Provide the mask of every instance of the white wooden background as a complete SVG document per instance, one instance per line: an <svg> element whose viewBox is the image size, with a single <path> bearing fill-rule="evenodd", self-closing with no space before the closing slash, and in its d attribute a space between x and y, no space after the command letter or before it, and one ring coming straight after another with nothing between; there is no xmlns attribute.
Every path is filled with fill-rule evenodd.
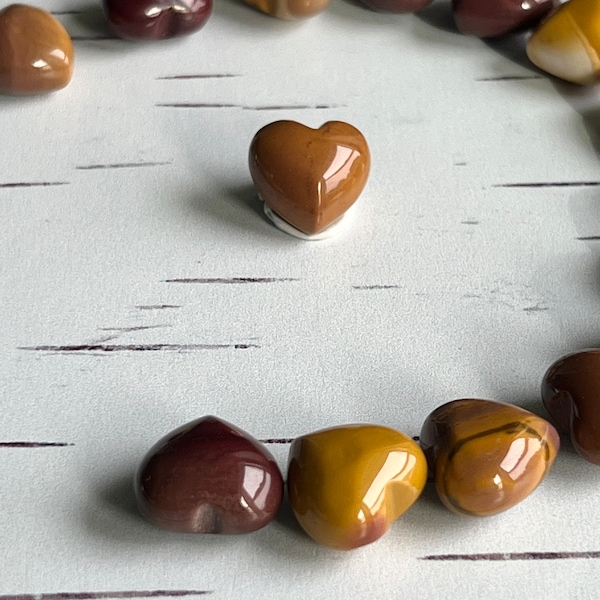
<svg viewBox="0 0 600 600"><path fill-rule="evenodd" d="M113 39L105 28L99 4L68 0L40 0L39 5L56 13L76 40L76 70L70 87L46 98L0 98L0 600L57 600L209 594L216 599L596 598L600 549L600 469L581 461L565 443L551 474L530 498L507 513L488 519L463 519L445 511L431 490L376 544L344 554L318 547L299 530L287 506L270 527L246 537L199 537L165 533L139 518L132 501L131 474L147 449L166 432L200 415L215 414L266 440L285 469L288 438L323 427L356 422L383 423L417 436L427 414L439 404L460 397L479 397L514 403L543 413L538 390L544 370L563 353L600 344L599 94L550 80L526 63L520 39L489 43L455 33L445 0L438 0L420 15L380 15L343 0L334 0L326 13L303 23L274 20L235 0L218 0L208 25L193 37L161 43L135 44ZM334 118L359 126L370 143L374 166L351 232L331 241L307 243L283 235L264 219L247 168L248 143L259 128L277 119L294 119L314 127Z"/></svg>

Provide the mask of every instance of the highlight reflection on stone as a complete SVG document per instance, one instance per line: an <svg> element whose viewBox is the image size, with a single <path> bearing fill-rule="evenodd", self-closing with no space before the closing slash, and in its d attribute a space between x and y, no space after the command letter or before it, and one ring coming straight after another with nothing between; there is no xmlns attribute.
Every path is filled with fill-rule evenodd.
<svg viewBox="0 0 600 600"><path fill-rule="evenodd" d="M20 95L42 94L63 88L70 82L73 71L73 46L70 36L59 21L51 14L43 10L25 5L13 4L0 11L0 93Z"/></svg>
<svg viewBox="0 0 600 600"><path fill-rule="evenodd" d="M570 0L555 11L535 30L527 44L527 54L530 60L541 69L564 80L584 85L597 82L600 78L600 3L596 0Z"/></svg>
<svg viewBox="0 0 600 600"><path fill-rule="evenodd" d="M461 32L481 37L489 37L502 36L529 27L535 26L554 6L553 0L452 0L455 24Z"/></svg>
<svg viewBox="0 0 600 600"><path fill-rule="evenodd" d="M570 436L574 447L581 456L592 463L600 465L600 349L589 349L564 356L553 364L545 374L542 384L542 398L545 406L559 428Z"/></svg>
<svg viewBox="0 0 600 600"><path fill-rule="evenodd" d="M275 517L283 498L283 479L274 458L259 442L243 431L216 417L208 416L192 422L170 433L151 448L139 467L135 477L135 489L138 506L142 514L157 525L177 532L237 534L252 532L265 526Z"/></svg>
<svg viewBox="0 0 600 600"><path fill-rule="evenodd" d="M297 438L291 445L288 474L288 487L290 502L298 521L305 531L319 543L338 550L348 550L374 542L387 531L391 523L400 517L417 499L424 487L427 476L426 460L418 445L408 436L389 428L371 425L348 425L319 431Z"/></svg>
<svg viewBox="0 0 600 600"><path fill-rule="evenodd" d="M251 175L259 194L267 206L279 217L299 231L310 236L321 233L342 217L358 198L366 184L370 167L370 155L366 140L356 128L344 122L334 121L326 123L316 130L292 121L277 121L262 128L254 137L249 152L249 163Z"/></svg>
<svg viewBox="0 0 600 600"><path fill-rule="evenodd" d="M560 443L557 432L550 423L524 409L487 400L465 399L450 402L439 407L428 416L421 431L420 442L426 456L440 499L451 510L462 515L489 516L508 509L524 499L535 489L545 476L555 459Z"/></svg>

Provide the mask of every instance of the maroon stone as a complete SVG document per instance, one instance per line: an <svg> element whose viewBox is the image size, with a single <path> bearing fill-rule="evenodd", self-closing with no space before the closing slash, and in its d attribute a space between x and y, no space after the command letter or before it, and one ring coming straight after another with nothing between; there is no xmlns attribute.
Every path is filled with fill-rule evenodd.
<svg viewBox="0 0 600 600"><path fill-rule="evenodd" d="M103 0L105 12L110 27L115 34L122 38L139 40L164 39L188 34L198 30L204 25L210 15L212 8L212 0Z"/></svg>
<svg viewBox="0 0 600 600"><path fill-rule="evenodd" d="M454 19L457 27L462 33L474 35L480 37L494 37L504 35L536 25L553 7L553 0L453 0Z"/></svg>
<svg viewBox="0 0 600 600"><path fill-rule="evenodd" d="M549 368L542 381L542 399L546 408L560 430L570 435L573 444L578 453L590 462L600 465L600 349L590 349L562 357Z"/></svg>
<svg viewBox="0 0 600 600"><path fill-rule="evenodd" d="M386 12L415 12L430 4L434 0L361 0L362 3L375 10Z"/></svg>
<svg viewBox="0 0 600 600"><path fill-rule="evenodd" d="M142 514L157 525L177 532L237 534L252 532L266 526L275 516L283 499L283 479L275 459L259 442L243 431L217 417L207 416L176 429L153 446L141 463L135 476L135 489L138 506Z"/></svg>

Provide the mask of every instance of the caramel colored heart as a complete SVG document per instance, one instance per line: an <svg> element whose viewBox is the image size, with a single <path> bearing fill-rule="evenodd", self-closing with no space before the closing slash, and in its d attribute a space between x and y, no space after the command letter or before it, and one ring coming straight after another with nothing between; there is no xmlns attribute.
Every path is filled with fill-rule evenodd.
<svg viewBox="0 0 600 600"><path fill-rule="evenodd" d="M38 94L54 91L65 87L72 77L73 65L73 46L70 36L58 20L44 10L19 4L14 4L0 11L0 93L21 95Z"/></svg>
<svg viewBox="0 0 600 600"><path fill-rule="evenodd" d="M293 20L313 16L324 10L328 5L330 0L245 0L246 3L253 6L263 12L275 17L286 20Z"/></svg>
<svg viewBox="0 0 600 600"><path fill-rule="evenodd" d="M370 165L370 155L366 140L356 128L344 122L332 121L315 130L293 121L279 121L267 125L256 134L250 147L249 158L250 171L258 192L268 207L286 222L307 235L318 234L338 220L357 200L367 181Z"/></svg>

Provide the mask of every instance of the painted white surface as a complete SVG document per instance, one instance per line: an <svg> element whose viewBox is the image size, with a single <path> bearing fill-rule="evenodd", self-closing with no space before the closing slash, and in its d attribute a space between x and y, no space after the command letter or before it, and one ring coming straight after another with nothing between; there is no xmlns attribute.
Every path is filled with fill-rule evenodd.
<svg viewBox="0 0 600 600"><path fill-rule="evenodd" d="M460 519L441 508L431 491L378 543L349 554L317 547L296 528L289 512L261 532L242 538L189 537L166 533L140 520L131 504L130 477L143 453L165 432L203 414L217 414L261 438L291 437L325 426L355 422L381 423L417 436L425 416L440 403L459 397L493 398L542 412L538 388L546 367L565 352L600 344L600 243L577 239L600 234L598 186L507 188L502 184L600 181L598 158L599 95L543 78L506 80L502 77L539 75L525 60L519 41L486 43L451 32L447 3L439 0L421 15L380 15L339 0L320 16L304 23L282 23L233 0L218 0L211 21L196 36L161 44L134 44L116 40L76 41L76 72L70 87L47 98L0 98L0 185L13 182L68 182L54 187L0 188L0 441L66 442L74 445L60 448L0 448L0 594L172 589L211 590L213 598L390 598L597 598L597 562L593 559L489 562L439 562L418 560L427 554L600 551L600 471L564 449L548 479L528 500L505 514L486 520ZM265 220L245 163L251 136L265 124L285 117L316 127L331 119L347 120L364 132L373 153L372 175L358 206L354 227L337 239L308 244L281 233ZM74 36L105 36L98 6L70 0L42 0L37 5L53 11L84 10L83 14L60 17ZM190 346L182 351L42 351L29 348L106 344L121 346L163 344ZM282 278L272 283L223 284L167 283L178 278ZM153 167L81 170L85 166L142 162L166 163ZM177 103L232 104L231 108L173 108L158 105ZM159 78L195 74L233 74L237 77L183 80ZM261 110L257 107L329 105L334 108ZM204 344L251 345L246 349L197 349ZM272 447L284 468L287 446Z"/></svg>

